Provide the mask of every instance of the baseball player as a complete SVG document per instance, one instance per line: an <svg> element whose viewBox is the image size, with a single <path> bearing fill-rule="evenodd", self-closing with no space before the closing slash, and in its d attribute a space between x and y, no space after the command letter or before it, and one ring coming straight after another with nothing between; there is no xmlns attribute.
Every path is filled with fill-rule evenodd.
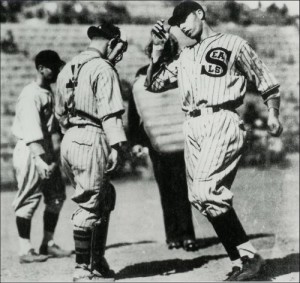
<svg viewBox="0 0 300 283"><path fill-rule="evenodd" d="M118 75L114 65L122 59L123 54L127 48L127 42L119 28L109 23L105 23L98 26L91 26L86 33L91 40L89 47L67 63L59 75L57 85L58 98L56 105L56 114L65 132L61 148L62 165L75 190L72 200L78 204L78 208L72 216L76 258L76 264L73 281L81 281L114 280L114 273L109 267L104 256L110 213L115 204L115 189L109 181L109 174L117 168L119 152L122 144L126 140L121 117L124 111Z"/></svg>
<svg viewBox="0 0 300 283"><path fill-rule="evenodd" d="M264 261L251 244L232 206L233 194L230 190L244 146L246 133L242 122L235 109L242 104L248 82L254 84L264 100L269 112L268 123L270 135L279 136L283 130L279 120L279 106L280 102L279 85L272 74L245 40L237 36L214 32L208 25L205 19L205 12L200 4L192 1L182 2L175 7L172 16L167 22L172 26L178 26L185 35L192 39L196 40L196 43L183 49L178 59L168 65L160 64L160 56L165 42L169 35L165 29L162 21L158 21L152 29L153 41L153 51L146 84L149 90L156 92L172 87L178 84L182 101L182 108L186 115L186 119L183 126L185 137L185 158L190 202L209 219L232 262L233 267L226 280L231 281L241 281L250 279L256 276L262 268Z"/></svg>
<svg viewBox="0 0 300 283"><path fill-rule="evenodd" d="M42 50L35 58L35 63L37 71L37 75L36 80L26 86L22 91L17 101L15 117L12 130L18 140L13 155L13 164L15 171L18 187L18 191L13 203L16 216L16 222L19 235L20 250L19 254L21 263L27 263L44 261L50 256L60 257L71 255L71 251L67 251L62 249L54 243L53 236L58 219L65 197L65 188L58 165L59 157L59 148L52 143L52 136L58 133L59 127L55 126L55 122L53 110L53 95L50 85L56 81L60 68L64 63L60 58L57 53L51 50ZM40 254L37 254L32 247L30 241L31 220L42 196L43 194L46 205L43 218L44 222L44 236L40 250Z"/></svg>

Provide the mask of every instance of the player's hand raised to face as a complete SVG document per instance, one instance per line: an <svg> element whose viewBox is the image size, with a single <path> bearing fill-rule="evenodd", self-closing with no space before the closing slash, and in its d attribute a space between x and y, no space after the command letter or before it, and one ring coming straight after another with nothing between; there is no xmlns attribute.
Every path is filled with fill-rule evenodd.
<svg viewBox="0 0 300 283"><path fill-rule="evenodd" d="M160 20L156 22L151 31L153 44L156 45L164 45L167 40L168 40L169 36L169 32L170 28L165 28L164 25L164 20Z"/></svg>

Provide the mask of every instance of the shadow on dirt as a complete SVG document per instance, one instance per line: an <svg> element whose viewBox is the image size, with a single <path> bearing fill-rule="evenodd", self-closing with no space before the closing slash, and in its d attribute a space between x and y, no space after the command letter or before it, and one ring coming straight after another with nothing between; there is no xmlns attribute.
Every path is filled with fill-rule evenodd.
<svg viewBox="0 0 300 283"><path fill-rule="evenodd" d="M140 277L148 277L158 275L168 275L176 273L182 273L190 271L196 268L199 268L210 261L227 257L227 255L224 254L220 255L216 255L202 256L197 258L184 260L180 259L172 259L160 261L156 261L139 263L125 267L124 269L120 270L116 277L118 280L122 279ZM282 259L274 259L266 260L267 265L259 280L270 280L272 277L288 273L299 270L299 259L296 261L296 255L291 255ZM221 243L217 237L209 237L211 238L197 239L198 249L202 249ZM115 248L130 245L155 243L152 241L140 241L142 242L130 243L120 243L109 246L106 248ZM274 237L274 234L262 233L253 234L248 237L251 239L255 239L267 237Z"/></svg>
<svg viewBox="0 0 300 283"><path fill-rule="evenodd" d="M283 275L289 274L295 272L299 272L299 253L295 253L287 255L283 258L268 259L266 260L266 264L263 270L259 276L255 278L255 281L271 281L276 277Z"/></svg>
<svg viewBox="0 0 300 283"><path fill-rule="evenodd" d="M209 237L211 238L198 239L196 240L198 248L199 249L207 248L208 247L219 244L220 242L218 238L216 237ZM275 235L271 233L260 233L256 234L253 234L249 235L249 239L251 240L261 238L270 237L274 237Z"/></svg>
<svg viewBox="0 0 300 283"><path fill-rule="evenodd" d="M227 255L215 255L203 256L193 259L182 260L180 259L174 259L159 261L145 262L132 265L126 267L118 272L115 279L121 279L139 277L146 277L158 275L168 275L176 273L181 273L190 271L196 268L199 268L205 264L212 260L216 260L227 257Z"/></svg>
<svg viewBox="0 0 300 283"><path fill-rule="evenodd" d="M146 244L151 244L156 242L154 241L148 241L144 240L146 241L133 242L129 243L131 242L118 243L109 245L106 246L106 249L117 248L127 246L135 245Z"/></svg>
<svg viewBox="0 0 300 283"><path fill-rule="evenodd" d="M196 238L197 249L195 250L203 249L211 246L216 245L220 243L219 239L216 237L209 237L211 238L197 239ZM136 245L147 244L151 244L155 243L155 241L151 241L145 240L144 241L134 242L128 242L112 244L107 246L106 249L118 248L126 246ZM257 233L259 234L255 234L249 235L250 240L251 239L254 239L268 237L272 237L276 236L274 234L262 233Z"/></svg>
<svg viewBox="0 0 300 283"><path fill-rule="evenodd" d="M128 266L121 270L116 276L116 280L122 279L138 277L148 277L152 276L163 275L167 276L176 273L182 273L190 271L196 268L199 268L210 261L219 259L227 257L227 255L215 255L203 256L193 259L184 260L178 259L173 259L160 261L156 261L140 263ZM269 259L266 260L266 264L263 270L253 281L271 281L276 277L283 275L289 274L295 272L299 272L299 253L295 253L287 256L283 258Z"/></svg>

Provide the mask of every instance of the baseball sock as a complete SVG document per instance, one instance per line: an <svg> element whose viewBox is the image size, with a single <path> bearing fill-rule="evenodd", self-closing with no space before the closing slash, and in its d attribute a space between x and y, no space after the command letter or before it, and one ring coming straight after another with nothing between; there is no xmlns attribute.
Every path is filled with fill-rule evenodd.
<svg viewBox="0 0 300 283"><path fill-rule="evenodd" d="M237 247L238 250L241 257L246 256L250 257L248 258L253 258L254 256L257 252L256 250L250 242L251 241L248 241L238 246Z"/></svg>
<svg viewBox="0 0 300 283"><path fill-rule="evenodd" d="M249 239L237 215L234 209L235 208L232 208L225 214L223 226L225 223L225 225L229 227L229 228L232 232L233 236L233 243L234 243L236 247L240 245L249 241Z"/></svg>
<svg viewBox="0 0 300 283"><path fill-rule="evenodd" d="M91 239L91 231L75 230L73 230L73 234L75 243L76 263L79 264L90 264L90 259Z"/></svg>
<svg viewBox="0 0 300 283"><path fill-rule="evenodd" d="M209 217L208 215L208 219L211 223L219 239L223 245L231 261L232 261L236 260L240 258L240 255L236 246L234 242L234 234L233 234L231 229L225 223L226 214L215 217Z"/></svg>
<svg viewBox="0 0 300 283"><path fill-rule="evenodd" d="M247 256L252 259L257 252L256 250L250 242L248 237L245 232L241 223L234 209L232 207L232 209L228 211L225 215L227 215L224 220L225 220L226 226L230 227L234 235L234 242L237 248L240 257Z"/></svg>
<svg viewBox="0 0 300 283"><path fill-rule="evenodd" d="M20 255L27 254L28 252L32 247L30 241L31 222L31 219L27 219L19 217L16 217L16 221L19 237Z"/></svg>
<svg viewBox="0 0 300 283"><path fill-rule="evenodd" d="M42 243L43 246L54 244L53 239L55 229L58 221L59 215L60 214L56 213L50 212L46 210L44 213L43 219L44 221L44 235Z"/></svg>

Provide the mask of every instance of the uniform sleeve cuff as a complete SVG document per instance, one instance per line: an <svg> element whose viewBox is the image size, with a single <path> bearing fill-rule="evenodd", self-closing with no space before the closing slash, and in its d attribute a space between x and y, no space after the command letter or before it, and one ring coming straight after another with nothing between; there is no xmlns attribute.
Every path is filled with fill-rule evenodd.
<svg viewBox="0 0 300 283"><path fill-rule="evenodd" d="M45 152L45 151L42 145L38 142L32 142L28 144L30 151L33 156L38 156L46 153Z"/></svg>
<svg viewBox="0 0 300 283"><path fill-rule="evenodd" d="M273 97L269 98L266 102L268 109L274 108L278 110L280 109L280 98L279 96L277 97Z"/></svg>
<svg viewBox="0 0 300 283"><path fill-rule="evenodd" d="M119 129L115 128L117 129L110 129L109 131L105 131L109 144L112 145L124 142L127 140L126 137L125 133L123 129Z"/></svg>
<svg viewBox="0 0 300 283"><path fill-rule="evenodd" d="M103 129L105 133L107 138L110 145L113 145L119 143L127 141L123 126L120 119L116 119L116 117L112 117L112 118L106 120L102 122Z"/></svg>

